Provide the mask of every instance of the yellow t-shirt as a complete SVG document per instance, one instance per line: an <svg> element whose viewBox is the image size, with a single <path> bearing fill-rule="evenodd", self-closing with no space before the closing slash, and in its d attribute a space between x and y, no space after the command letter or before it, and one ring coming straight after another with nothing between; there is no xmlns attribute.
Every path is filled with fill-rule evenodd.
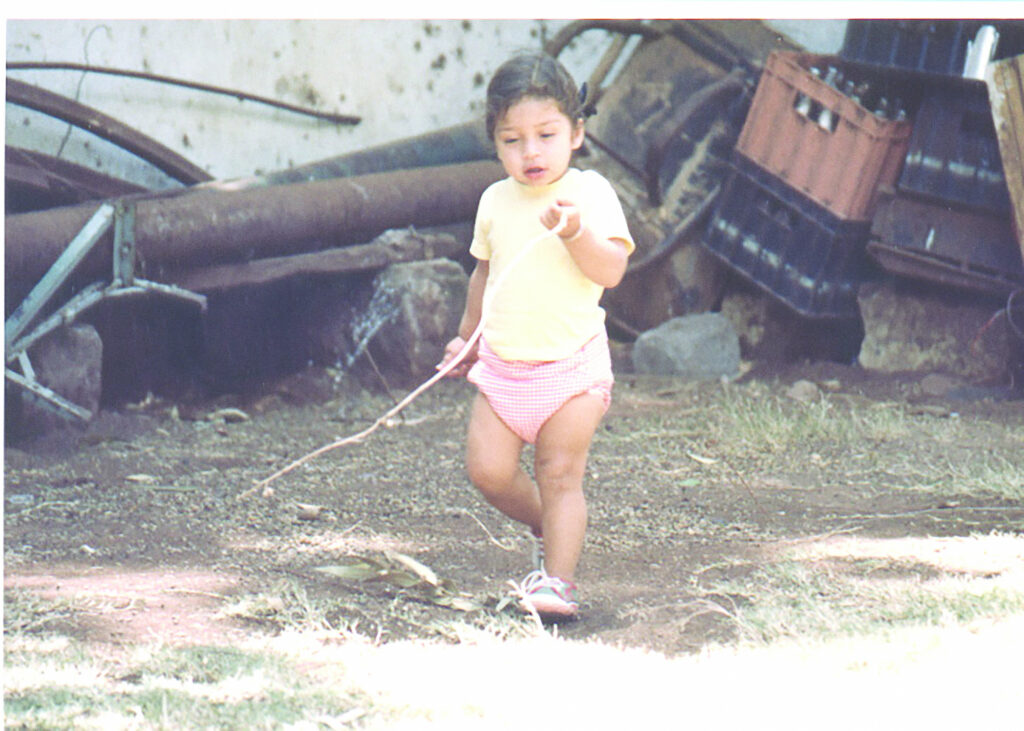
<svg viewBox="0 0 1024 731"><path fill-rule="evenodd" d="M568 357L604 328L605 312L598 304L604 288L583 274L557 235L551 234L518 261L495 292L485 291L485 302L493 295L483 333L492 350L504 360L552 361ZM635 247L619 200L609 182L598 173L572 168L557 182L539 188L524 185L509 177L490 186L483 194L478 208L470 253L476 258L489 261L488 289L522 248L548 230L539 220L541 213L556 200L570 201L580 209L582 223L600 237L622 239L631 253Z"/></svg>

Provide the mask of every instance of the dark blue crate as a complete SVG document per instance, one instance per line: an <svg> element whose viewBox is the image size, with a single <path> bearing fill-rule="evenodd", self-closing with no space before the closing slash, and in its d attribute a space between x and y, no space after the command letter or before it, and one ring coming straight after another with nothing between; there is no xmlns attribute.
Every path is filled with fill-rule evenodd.
<svg viewBox="0 0 1024 731"><path fill-rule="evenodd" d="M985 25L993 25L1000 34L994 58L1007 58L1024 52L1024 23L1018 20L984 19L956 20L916 19L852 19L848 21L840 57L848 61L932 75L961 77L965 63L968 42L974 40L978 30Z"/></svg>
<svg viewBox="0 0 1024 731"><path fill-rule="evenodd" d="M927 200L884 188L879 197L878 209L872 222L871 241L867 244L868 253L890 272L913 279L919 279L1002 297L1024 285L1024 263L1008 216L1000 216L932 203Z"/></svg>
<svg viewBox="0 0 1024 731"><path fill-rule="evenodd" d="M1005 216L1010 213L1010 199L1003 171L998 141L991 114L986 85L978 82L973 84L932 84L927 87L914 118L914 125L903 169L897 185L900 190L926 196L938 202L948 202L992 212Z"/></svg>
<svg viewBox="0 0 1024 731"><path fill-rule="evenodd" d="M847 319L859 316L856 295L867 268L865 246L870 230L870 222L843 220L754 164L738 159L725 185L702 241L703 245L719 258L802 316L813 318Z"/></svg>

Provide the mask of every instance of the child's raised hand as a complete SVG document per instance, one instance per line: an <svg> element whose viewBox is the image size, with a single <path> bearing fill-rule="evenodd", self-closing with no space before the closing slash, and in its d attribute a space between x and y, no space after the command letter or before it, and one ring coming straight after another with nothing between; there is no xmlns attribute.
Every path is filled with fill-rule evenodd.
<svg viewBox="0 0 1024 731"><path fill-rule="evenodd" d="M456 357L466 344L466 340L460 336L456 336L445 346L443 358L440 363L436 366L437 370L441 370ZM445 375L451 377L465 376L477 358L477 351L476 342L473 347L462 361Z"/></svg>
<svg viewBox="0 0 1024 731"><path fill-rule="evenodd" d="M573 238L581 231L581 217L579 208L569 201L558 200L542 213L540 219L543 225L549 229L554 230L558 225L564 214L566 218L566 224L557 234L565 241Z"/></svg>

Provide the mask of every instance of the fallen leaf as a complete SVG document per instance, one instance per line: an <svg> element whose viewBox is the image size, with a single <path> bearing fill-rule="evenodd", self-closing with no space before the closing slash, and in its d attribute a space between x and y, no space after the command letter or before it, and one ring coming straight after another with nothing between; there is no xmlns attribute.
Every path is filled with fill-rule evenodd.
<svg viewBox="0 0 1024 731"><path fill-rule="evenodd" d="M716 464L719 460L713 458L707 457L693 453L688 451L687 456L697 462L705 465L709 465Z"/></svg>
<svg viewBox="0 0 1024 731"><path fill-rule="evenodd" d="M323 515L324 507L320 505L300 503L296 503L298 510L298 518L302 520L317 520L324 516Z"/></svg>
<svg viewBox="0 0 1024 731"><path fill-rule="evenodd" d="M316 567L314 570L339 578L360 581L371 579L378 579L383 574L387 574L387 569L381 565L365 560L361 560L351 564Z"/></svg>
<svg viewBox="0 0 1024 731"><path fill-rule="evenodd" d="M433 586L438 586L440 582L435 572L427 566L404 554L388 550L383 553L388 559L403 566L413 572L424 581Z"/></svg>
<svg viewBox="0 0 1024 731"><path fill-rule="evenodd" d="M250 418L248 414L240 409L227 407L210 413L206 418L210 421L221 421L225 423L237 423L249 420Z"/></svg>
<svg viewBox="0 0 1024 731"><path fill-rule="evenodd" d="M435 604L464 612L471 612L481 610L485 607L483 604L468 597L460 595L453 595L444 593L435 597L433 600Z"/></svg>

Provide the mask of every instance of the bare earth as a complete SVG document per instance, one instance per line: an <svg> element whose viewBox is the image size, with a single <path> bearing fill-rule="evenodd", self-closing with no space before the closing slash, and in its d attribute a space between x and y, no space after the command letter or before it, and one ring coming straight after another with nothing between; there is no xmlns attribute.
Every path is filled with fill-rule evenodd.
<svg viewBox="0 0 1024 731"><path fill-rule="evenodd" d="M472 387L461 381L444 382L408 407L402 423L380 430L362 443L333 451L273 482L273 495L239 496L288 462L367 425L391 405L384 395L339 389L326 371L311 370L250 397L187 406L156 401L101 415L85 430L69 430L5 449L5 589L28 589L48 600L73 599L68 610L49 625L113 652L135 642L228 644L252 632L274 632L283 611L302 596L328 607L329 620L383 640L434 635L445 621L493 612L509 581L530 569L524 533L482 502L462 471L463 436ZM587 483L591 528L578 578L583 597L582 620L558 628L562 637L594 639L673 654L691 652L735 630L720 614L696 612L714 580L740 577L780 546L856 532L861 537L969 535L1024 525L1024 507L969 497L952 502L934 494L882 484L850 470L847 455L821 450L804 456L805 469L788 474L757 474L743 464L713 460L714 445L705 441L700 407L720 386L622 374L613 405L594 442ZM872 377L853 367L808 365L773 374L751 375L735 387L783 392L797 377L832 384L834 399L919 410L921 417L971 419L978 444L994 451L1020 449L1024 402L984 399L952 401L922 396L918 378ZM366 558L383 562L387 551L412 557L435 572L443 588L433 592L383 581L348 581L318 570ZM242 613L223 611L247 599L267 606ZM921 460L935 459L933 444L920 443ZM465 601L453 608L437 598Z"/></svg>

